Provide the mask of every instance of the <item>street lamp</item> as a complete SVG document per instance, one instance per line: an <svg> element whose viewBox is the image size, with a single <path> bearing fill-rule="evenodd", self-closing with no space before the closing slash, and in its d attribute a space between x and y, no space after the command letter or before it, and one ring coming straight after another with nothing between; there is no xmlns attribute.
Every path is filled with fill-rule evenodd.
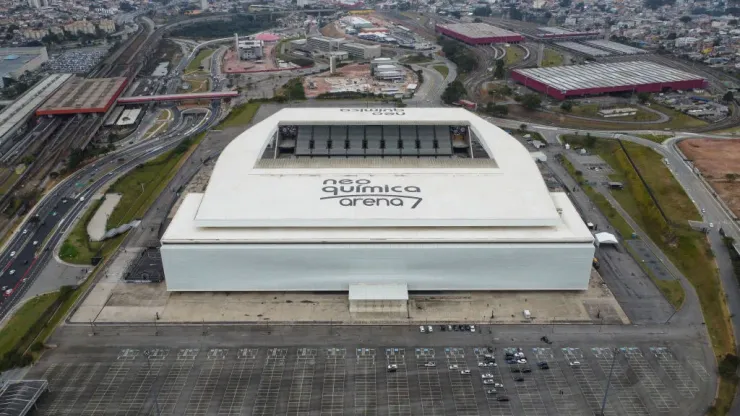
<svg viewBox="0 0 740 416"><path fill-rule="evenodd" d="M149 350L145 350L143 354L146 358L147 363L149 372L151 375L152 371L150 361L150 352ZM161 414L158 402L158 393L157 395L155 391L154 398L155 407L156 415L158 416L162 415Z"/></svg>
<svg viewBox="0 0 740 416"><path fill-rule="evenodd" d="M601 410L600 415L603 416L605 415L605 408L606 404L612 376L616 362L617 357L620 351L616 348L614 348L612 361L606 387L601 406Z"/></svg>

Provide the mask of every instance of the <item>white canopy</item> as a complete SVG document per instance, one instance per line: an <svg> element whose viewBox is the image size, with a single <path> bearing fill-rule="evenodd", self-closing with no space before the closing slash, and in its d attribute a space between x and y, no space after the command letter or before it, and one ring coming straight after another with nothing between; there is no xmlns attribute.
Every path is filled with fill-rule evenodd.
<svg viewBox="0 0 740 416"><path fill-rule="evenodd" d="M597 245L606 244L618 244L618 240L615 235L605 232L601 232L594 235L596 239Z"/></svg>

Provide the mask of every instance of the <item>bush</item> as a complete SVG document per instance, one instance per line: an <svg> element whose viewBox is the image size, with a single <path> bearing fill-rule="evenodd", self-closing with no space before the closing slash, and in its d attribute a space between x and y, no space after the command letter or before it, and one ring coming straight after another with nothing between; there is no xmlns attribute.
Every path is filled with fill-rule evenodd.
<svg viewBox="0 0 740 416"><path fill-rule="evenodd" d="M738 365L740 365L740 357L733 354L727 354L720 360L719 367L719 373L721 377L727 379L732 380L737 377L737 373Z"/></svg>

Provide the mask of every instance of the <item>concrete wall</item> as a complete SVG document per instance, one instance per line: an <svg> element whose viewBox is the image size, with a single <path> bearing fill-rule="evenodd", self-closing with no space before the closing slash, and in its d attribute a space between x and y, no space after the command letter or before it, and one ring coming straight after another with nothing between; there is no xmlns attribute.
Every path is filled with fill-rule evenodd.
<svg viewBox="0 0 740 416"><path fill-rule="evenodd" d="M324 245L172 244L164 244L161 250L168 291L347 291L350 284L362 283L371 284L406 283L411 290L585 290L588 284L594 249L593 245L587 243L569 244L537 244L384 244Z"/></svg>

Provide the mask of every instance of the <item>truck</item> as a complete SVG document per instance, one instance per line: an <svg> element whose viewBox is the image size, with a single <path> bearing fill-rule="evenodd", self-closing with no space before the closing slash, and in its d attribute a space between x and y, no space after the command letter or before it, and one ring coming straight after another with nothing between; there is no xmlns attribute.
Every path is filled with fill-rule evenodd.
<svg viewBox="0 0 740 416"><path fill-rule="evenodd" d="M455 104L459 106L461 106L469 110L474 111L477 109L477 104L474 102L466 100L460 100L455 103Z"/></svg>

